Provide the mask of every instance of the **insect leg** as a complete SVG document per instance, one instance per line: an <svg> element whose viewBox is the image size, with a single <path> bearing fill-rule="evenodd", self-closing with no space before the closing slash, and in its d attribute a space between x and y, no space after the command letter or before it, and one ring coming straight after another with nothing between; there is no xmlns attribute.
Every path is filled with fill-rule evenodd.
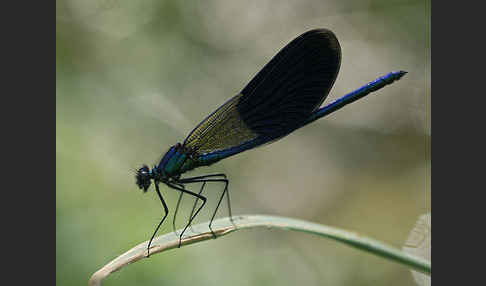
<svg viewBox="0 0 486 286"><path fill-rule="evenodd" d="M184 233L188 227L192 222L192 221L197 215L204 206L206 202L207 198L203 196L190 191L171 184L168 184L168 186L181 192L186 193L190 195L194 196L203 201L202 205L198 208L196 212L190 219L188 223L183 230L179 237L179 248L181 245L181 240Z"/></svg>
<svg viewBox="0 0 486 286"><path fill-rule="evenodd" d="M174 234L175 233L177 236L178 234L176 230L175 223L178 211L183 194L183 192L180 192L180 194L177 203L173 218L172 222ZM180 184L176 184L182 188L184 188L184 185Z"/></svg>
<svg viewBox="0 0 486 286"><path fill-rule="evenodd" d="M191 183L204 182L202 183L211 182L223 182L225 185L224 190L221 195L219 199L218 203L214 211L211 219L209 225L209 227L212 233L214 238L216 238L216 236L211 226L218 209L219 209L220 204L226 192L227 196L227 201L230 220L234 226L234 222L232 217L230 201L229 192L228 190L229 180L227 179L225 174L211 174L213 175L208 175L195 177L187 178L180 180L181 183ZM223 177L223 179L208 179L206 178L211 178L209 177Z"/></svg>
<svg viewBox="0 0 486 286"><path fill-rule="evenodd" d="M230 200L228 185L229 185L229 181L226 176L225 174L221 173L217 174L213 174L201 176L186 178L180 180L181 183L191 183L202 182L204 181L209 182L213 180L203 180L212 177L221 177L225 179L217 180L225 183L225 189L223 192L223 196L226 191L227 195L227 199L228 211L230 219L230 220L234 225L233 217L232 219L232 214Z"/></svg>
<svg viewBox="0 0 486 286"><path fill-rule="evenodd" d="M192 216L195 210L197 203L199 199L200 198L196 198L192 209L189 217L193 217ZM198 194L201 195L202 192L205 186L206 182L203 182L203 183ZM191 226L189 226L194 233L193 227L192 229L192 224L189 225Z"/></svg>
<svg viewBox="0 0 486 286"><path fill-rule="evenodd" d="M158 182L155 182L156 191L161 201L164 208L165 214L155 230L148 244L147 249L147 256L148 258L150 254L149 251L151 243L153 240L158 230L163 222L167 216L169 211L168 212L168 208L161 194L159 189Z"/></svg>

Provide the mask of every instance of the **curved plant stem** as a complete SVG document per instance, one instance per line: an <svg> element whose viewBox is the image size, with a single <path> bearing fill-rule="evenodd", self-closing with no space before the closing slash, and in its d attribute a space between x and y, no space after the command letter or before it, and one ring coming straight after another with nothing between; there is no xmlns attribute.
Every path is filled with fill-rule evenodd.
<svg viewBox="0 0 486 286"><path fill-rule="evenodd" d="M430 275L431 271L431 263L423 259L404 252L394 247L389 246L376 240L348 231L336 228L295 219L283 217L260 215L233 216L234 226L227 217L213 221L212 227L218 238L238 230L259 227L275 228L310 233L331 239L385 258L408 266L414 269ZM89 281L89 286L100 286L102 280L111 273L116 271L129 264L145 258L147 254L147 245L148 241L138 245L116 258L94 273ZM155 238L152 243L150 250L151 255L177 247L179 242L179 237L173 233L169 233ZM187 245L202 241L213 239L212 235L208 228L208 222L192 226L195 233L191 233L182 239L181 247Z"/></svg>

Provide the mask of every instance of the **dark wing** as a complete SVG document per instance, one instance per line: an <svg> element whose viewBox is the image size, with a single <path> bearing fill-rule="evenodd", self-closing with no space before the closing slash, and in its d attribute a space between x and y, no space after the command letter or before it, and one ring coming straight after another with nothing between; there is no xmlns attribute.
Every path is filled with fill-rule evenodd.
<svg viewBox="0 0 486 286"><path fill-rule="evenodd" d="M190 147L202 154L223 150L240 145L256 138L265 138L261 142L271 141L284 136L300 126L324 101L333 85L340 67L341 52L337 38L331 31L324 29L317 29L306 32L295 39L282 49L248 84L239 94L229 100L204 120L189 134L184 143L185 147Z"/></svg>

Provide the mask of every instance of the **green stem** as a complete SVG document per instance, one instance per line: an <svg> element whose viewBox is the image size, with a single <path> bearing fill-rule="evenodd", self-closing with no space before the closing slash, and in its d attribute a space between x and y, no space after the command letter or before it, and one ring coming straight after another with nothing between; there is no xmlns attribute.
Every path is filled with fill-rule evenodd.
<svg viewBox="0 0 486 286"><path fill-rule="evenodd" d="M241 216L234 216L234 226L227 217L213 221L212 227L217 237L220 237L239 230L258 227L275 228L309 233L325 237L388 259L408 266L414 269L430 275L431 271L431 263L419 257L414 256L394 247L385 244L376 240L348 231L332 227L295 219L282 217L261 215L245 215ZM89 282L89 286L100 286L102 280L111 273L116 271L129 264L145 258L146 258L148 241L136 246L118 257L93 274ZM157 253L177 247L180 239L173 233L169 233L155 238L151 245L150 254L153 255ZM190 233L181 241L181 247L187 245L206 240L213 239L212 233L208 229L208 222L193 226L194 233Z"/></svg>

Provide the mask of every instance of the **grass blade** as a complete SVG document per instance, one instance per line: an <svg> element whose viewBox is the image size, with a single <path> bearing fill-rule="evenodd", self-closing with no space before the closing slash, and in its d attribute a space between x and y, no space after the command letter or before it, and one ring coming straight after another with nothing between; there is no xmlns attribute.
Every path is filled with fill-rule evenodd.
<svg viewBox="0 0 486 286"><path fill-rule="evenodd" d="M214 221L212 227L217 237L220 237L239 230L261 227L272 228L309 233L337 241L358 249L363 250L396 262L403 264L423 273L430 275L431 271L431 263L424 259L407 253L399 249L385 244L376 240L360 235L356 233L341 229L291 218L262 215L244 215L240 216L234 216L234 226L228 218L219 219ZM105 277L127 265L147 257L147 241L136 246L113 260L93 274L89 282L89 286L99 286ZM180 238L173 233L168 233L155 238L150 249L150 254L153 255L170 249L177 248ZM193 225L194 233L190 233L181 241L181 247L202 241L213 239L212 235L208 228L208 221L197 225Z"/></svg>

